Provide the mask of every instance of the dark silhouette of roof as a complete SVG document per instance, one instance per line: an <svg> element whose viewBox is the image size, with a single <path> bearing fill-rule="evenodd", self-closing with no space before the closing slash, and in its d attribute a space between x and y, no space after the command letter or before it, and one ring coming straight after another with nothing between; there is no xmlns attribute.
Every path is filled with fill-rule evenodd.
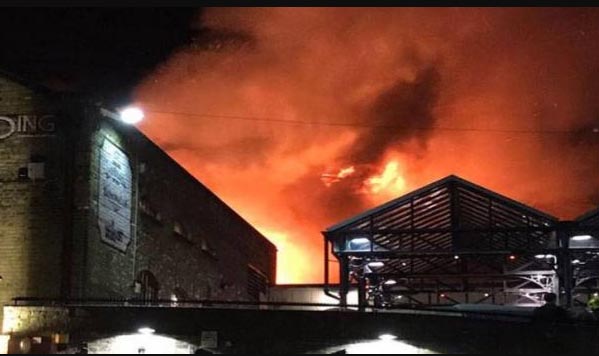
<svg viewBox="0 0 599 356"><path fill-rule="evenodd" d="M330 227L322 233L331 241L335 241L340 252L388 259L379 273L435 272L444 273L460 273L459 255L474 256L468 260L468 269L476 273L501 273L501 267L511 255L509 263L513 268L536 262L534 255L523 251L539 251L555 248L556 241L551 232L559 222L557 218L458 177L452 175ZM358 238L367 238L364 248ZM407 256L413 260L409 264L404 261Z"/></svg>
<svg viewBox="0 0 599 356"><path fill-rule="evenodd" d="M472 209L483 211L488 211L490 203L511 212L505 216L514 226L523 225L522 216L526 216L550 225L557 223L558 218L499 194L454 175L451 175L389 202L362 213L328 228L325 232L329 233L341 230L356 228L372 217L385 215L394 210L405 208L415 201L416 205L422 209L421 205L425 201L440 203L438 196L446 192L443 199L444 205L435 205L437 210L446 209L445 213L449 214L448 207L449 197L451 193L448 189L451 184L458 189L452 192L460 194L464 199L458 201L458 203ZM477 225L474 216L475 211L467 210L460 210L463 223L470 218L472 224ZM467 201L467 196L472 198Z"/></svg>

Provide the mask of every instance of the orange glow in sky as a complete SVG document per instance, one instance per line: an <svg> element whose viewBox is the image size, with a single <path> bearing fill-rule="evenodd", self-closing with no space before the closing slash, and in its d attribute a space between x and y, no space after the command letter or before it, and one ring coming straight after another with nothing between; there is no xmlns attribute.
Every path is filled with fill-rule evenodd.
<svg viewBox="0 0 599 356"><path fill-rule="evenodd" d="M209 8L202 13L195 26L209 30L204 40L210 45L181 48L138 87L136 98L147 114L141 130L279 247L278 283L317 283L323 279L323 230L347 218L452 173L567 220L599 205L599 135L593 129L599 126L599 40L599 10L588 9L514 8Z"/></svg>

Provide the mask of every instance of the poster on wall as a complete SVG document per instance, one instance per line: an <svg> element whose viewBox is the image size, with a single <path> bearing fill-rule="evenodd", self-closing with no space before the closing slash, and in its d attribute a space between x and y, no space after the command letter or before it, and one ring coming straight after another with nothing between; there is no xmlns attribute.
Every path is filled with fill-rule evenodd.
<svg viewBox="0 0 599 356"><path fill-rule="evenodd" d="M132 171L129 159L122 150L109 140L105 139L101 149L100 160L99 213L98 217L101 236L102 241L119 250L125 252L131 240L132 180Z"/></svg>

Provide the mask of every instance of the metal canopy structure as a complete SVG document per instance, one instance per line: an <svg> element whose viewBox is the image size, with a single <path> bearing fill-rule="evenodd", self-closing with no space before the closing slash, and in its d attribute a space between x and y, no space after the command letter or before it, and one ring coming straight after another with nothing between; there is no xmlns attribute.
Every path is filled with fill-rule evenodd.
<svg viewBox="0 0 599 356"><path fill-rule="evenodd" d="M588 261L591 270L596 271L593 262L599 247L588 243L596 240L578 237L575 241L583 243L576 249L569 248L572 236L591 235L599 221L599 211L576 222L561 222L554 217L455 176L450 176L324 230L325 242L325 285L329 284L329 254L331 250L340 264L340 303L345 306L350 285L358 284L360 306L386 306L405 303L422 304L486 303L520 305L540 305L543 293L554 292L561 296L563 304L571 304L575 287L591 288L590 283L579 285L573 279L578 270L573 266ZM576 276L593 274L581 270Z"/></svg>

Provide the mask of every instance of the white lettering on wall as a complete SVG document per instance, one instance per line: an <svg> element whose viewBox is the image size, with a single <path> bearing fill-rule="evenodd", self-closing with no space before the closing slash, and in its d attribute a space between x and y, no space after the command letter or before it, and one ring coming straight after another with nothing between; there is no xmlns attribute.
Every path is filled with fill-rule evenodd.
<svg viewBox="0 0 599 356"><path fill-rule="evenodd" d="M52 135L56 132L56 121L54 115L19 115L17 116L0 116L0 140L6 139L14 135L29 137L47 136Z"/></svg>

